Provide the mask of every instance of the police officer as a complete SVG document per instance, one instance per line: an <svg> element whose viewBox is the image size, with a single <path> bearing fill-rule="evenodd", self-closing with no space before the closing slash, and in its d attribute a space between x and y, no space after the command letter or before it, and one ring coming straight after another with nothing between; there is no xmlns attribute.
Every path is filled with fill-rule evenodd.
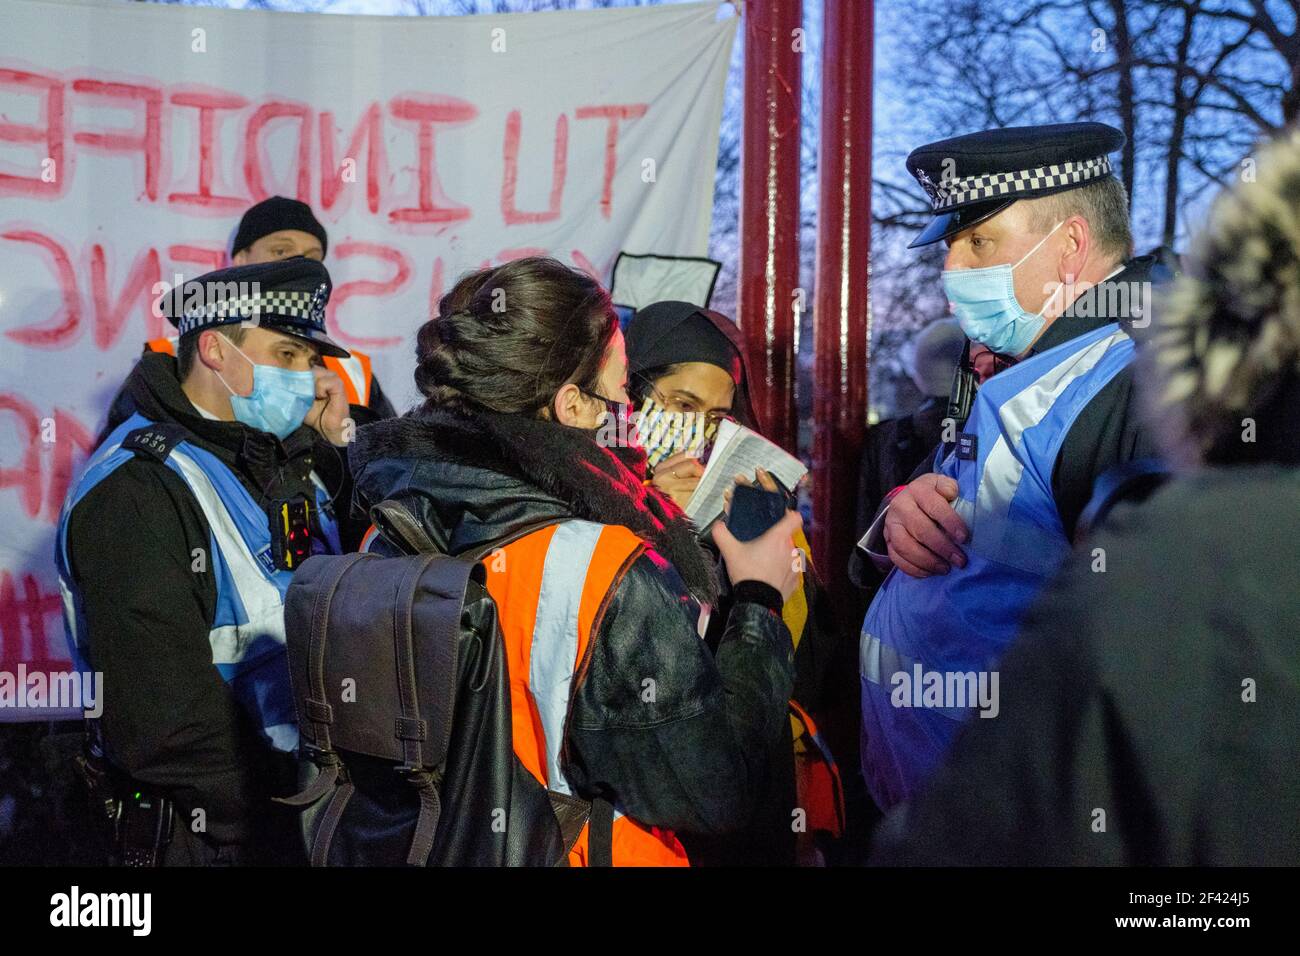
<svg viewBox="0 0 1300 956"><path fill-rule="evenodd" d="M299 852L293 818L269 802L269 797L294 791L292 754L298 739L284 645L283 598L293 569L313 552L338 553L338 533L329 498L312 466L319 456L341 458L353 424L341 381L319 364L321 355L348 357L325 333L324 310L332 285L323 264L297 258L216 271L173 290L161 306L179 333L178 357L146 353L127 380L135 409L95 451L64 504L57 532L57 561L71 646L82 663L103 674L104 714L93 730L91 760L105 758L116 798L118 852L128 864L206 864L293 861Z"/></svg>
<svg viewBox="0 0 1300 956"><path fill-rule="evenodd" d="M324 262L328 247L328 234L309 206L300 200L277 196L273 196L249 208L242 217L233 241L231 262L236 265L257 264L299 255ZM341 377L350 403L366 410L357 417L358 425L395 415L395 410L371 372L371 358L354 348L347 357L323 356L325 365Z"/></svg>
<svg viewBox="0 0 1300 956"><path fill-rule="evenodd" d="M231 245L231 264L236 265L260 264L298 256L323 262L328 249L328 233L305 202L275 195L250 207L241 218ZM322 355L325 367L339 376L358 426L396 415L395 410L373 374L370 355L352 349L347 357ZM124 388L115 398L100 440L134 411L129 393ZM175 335L151 340L145 344L145 350L175 355L178 343Z"/></svg>
<svg viewBox="0 0 1300 956"><path fill-rule="evenodd" d="M878 861L919 865L1295 866L1300 854L1300 558L1300 310L1284 303L1300 301L1300 134L1300 129L1257 153L1260 177L1224 193L1192 247L1187 269L1154 315L1152 333L1143 348L1141 381L1169 459L1190 467L1144 505L1118 510L1065 565L1026 615L1019 636L1000 664L1003 690L999 720L974 720L921 793L872 848ZM1096 572L1095 547L1111 559L1105 574Z"/></svg>
<svg viewBox="0 0 1300 956"><path fill-rule="evenodd" d="M866 614L860 641L864 775L877 802L885 808L908 796L935 765L975 703L976 685L964 678L983 679L987 696L997 659L1015 634L1019 616L1069 551L1075 527L1098 477L1116 464L1156 454L1153 438L1138 418L1131 366L1135 345L1129 331L1144 326L1153 258L1132 260L1127 198L1108 157L1123 145L1123 133L1100 123L1079 123L984 131L923 146L908 156L907 166L931 199L935 217L911 246L946 242L944 290L969 341L994 353L1000 370L981 385L951 453L930 460L922 473L891 497L862 542L879 566L894 567Z"/></svg>

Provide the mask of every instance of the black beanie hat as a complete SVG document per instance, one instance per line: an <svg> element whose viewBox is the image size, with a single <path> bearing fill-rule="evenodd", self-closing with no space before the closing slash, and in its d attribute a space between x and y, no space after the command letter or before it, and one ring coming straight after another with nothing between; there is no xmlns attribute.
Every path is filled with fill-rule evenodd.
<svg viewBox="0 0 1300 956"><path fill-rule="evenodd" d="M241 220L233 242L232 255L246 249L261 238L281 230L298 230L316 237L321 243L323 257L327 251L328 245L326 231L307 204L298 200L275 195L247 209Z"/></svg>
<svg viewBox="0 0 1300 956"><path fill-rule="evenodd" d="M736 324L723 314L684 301L668 300L653 303L639 309L628 323L625 334L629 376L645 379L645 374L673 364L697 361L715 365L731 375L737 386L732 412L741 424L761 432L761 424L753 408L744 358L743 338Z"/></svg>

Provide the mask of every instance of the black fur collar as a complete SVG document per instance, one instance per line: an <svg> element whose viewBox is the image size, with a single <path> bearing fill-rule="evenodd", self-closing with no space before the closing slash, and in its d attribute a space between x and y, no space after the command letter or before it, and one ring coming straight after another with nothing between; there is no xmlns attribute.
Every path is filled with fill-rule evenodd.
<svg viewBox="0 0 1300 956"><path fill-rule="evenodd" d="M641 481L645 473L644 454L621 449L619 456L597 444L592 433L554 423L484 410L471 412L451 408L417 409L400 418L384 420L359 429L348 453L353 472L361 484L367 464L381 459L413 459L467 465L519 479L564 503L575 518L628 527L672 563L697 601L716 603L718 584L712 561L698 542L693 526L674 502ZM438 488L423 489L436 497Z"/></svg>

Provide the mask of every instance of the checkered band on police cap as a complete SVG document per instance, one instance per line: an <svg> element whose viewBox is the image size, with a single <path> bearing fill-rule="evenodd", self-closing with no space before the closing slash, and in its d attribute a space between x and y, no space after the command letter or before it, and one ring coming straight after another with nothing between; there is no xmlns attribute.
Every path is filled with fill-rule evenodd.
<svg viewBox="0 0 1300 956"><path fill-rule="evenodd" d="M187 307L178 324L178 334L183 336L194 330L210 326L228 324L236 320L274 318L277 324L290 324L319 329L324 329L326 303L328 298L328 288L323 282L313 292L275 290L227 297L221 293L218 282L211 289L205 288L205 301ZM207 294L215 294L214 298L208 299Z"/></svg>
<svg viewBox="0 0 1300 956"><path fill-rule="evenodd" d="M1103 155L1088 160L1061 163L1022 170L942 179L936 184L923 168L916 171L916 177L929 196L935 213L962 204L1004 198L1013 198L1019 194L1075 186L1111 173L1111 165L1107 156Z"/></svg>

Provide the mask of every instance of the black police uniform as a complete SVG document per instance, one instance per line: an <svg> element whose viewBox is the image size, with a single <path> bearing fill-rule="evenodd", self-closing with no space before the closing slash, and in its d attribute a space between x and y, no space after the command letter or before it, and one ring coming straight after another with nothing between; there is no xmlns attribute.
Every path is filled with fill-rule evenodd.
<svg viewBox="0 0 1300 956"><path fill-rule="evenodd" d="M171 798L185 824L202 808L207 832L196 835L188 825L175 825L164 864L293 863L303 858L294 815L269 799L296 791L296 769L289 755L270 751L214 666L209 636L218 602L214 562L195 572L191 555L210 547L211 535L205 514L186 481L155 457L141 454L122 464L81 499L68 518L68 554L81 599L92 667L103 673L106 700L100 726L117 771L135 785ZM135 410L150 420L177 428L185 441L219 458L263 507L275 499L314 494L313 466L327 458L346 470L346 455L329 449L306 424L282 440L238 422L205 419L182 391L175 357L152 352L141 358L124 386ZM328 274L320 263L298 258L213 273L182 287L187 291L205 280L258 282L263 292L328 287ZM323 321L292 325L266 310L259 324L343 352L324 335Z"/></svg>

